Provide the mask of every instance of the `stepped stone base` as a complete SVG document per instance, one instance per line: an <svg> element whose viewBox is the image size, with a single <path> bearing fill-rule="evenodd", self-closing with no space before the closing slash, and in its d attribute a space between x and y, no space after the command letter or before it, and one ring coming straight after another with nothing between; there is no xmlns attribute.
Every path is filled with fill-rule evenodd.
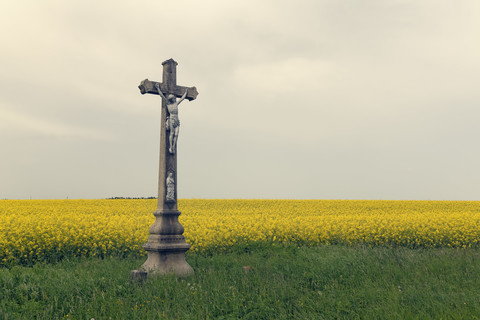
<svg viewBox="0 0 480 320"><path fill-rule="evenodd" d="M169 252L149 251L147 261L141 266L141 270L142 270L148 273L148 277L158 275L174 274L178 276L186 276L193 275L194 272L192 268L185 259L185 252Z"/></svg>
<svg viewBox="0 0 480 320"><path fill-rule="evenodd" d="M178 217L180 213L178 210L165 209L155 211L156 221L150 228L150 235L147 242L142 247L147 251L148 257L144 264L137 270L132 270L131 279L141 281L145 280L147 277L158 276L169 274L174 274L178 276L186 276L193 275L194 271L185 258L185 253L192 246L185 242L185 238L183 235L184 229L178 221Z"/></svg>

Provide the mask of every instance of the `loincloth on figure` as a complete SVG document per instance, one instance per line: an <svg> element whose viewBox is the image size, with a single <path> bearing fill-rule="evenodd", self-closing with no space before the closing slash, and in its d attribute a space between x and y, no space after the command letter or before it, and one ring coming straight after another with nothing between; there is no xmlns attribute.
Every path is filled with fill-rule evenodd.
<svg viewBox="0 0 480 320"><path fill-rule="evenodd" d="M171 127L175 128L180 126L180 122L178 116L169 116L171 117L167 117L166 122L167 129L168 131Z"/></svg>

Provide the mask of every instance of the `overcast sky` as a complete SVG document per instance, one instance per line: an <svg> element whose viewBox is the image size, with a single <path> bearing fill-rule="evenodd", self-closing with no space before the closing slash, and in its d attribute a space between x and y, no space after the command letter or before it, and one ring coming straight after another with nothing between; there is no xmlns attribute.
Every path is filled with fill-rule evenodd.
<svg viewBox="0 0 480 320"><path fill-rule="evenodd" d="M179 85L197 87L200 96L194 101L184 101L180 106L181 127L178 145L178 198L387 199L480 200L480 40L480 2L476 0L448 1L405 0L219 1L86 1L18 0L0 2L0 198L25 199L103 198L114 196L157 196L160 114L161 102L158 96L140 94L137 87L144 78L162 81L162 61L172 58L177 61L177 81Z"/></svg>

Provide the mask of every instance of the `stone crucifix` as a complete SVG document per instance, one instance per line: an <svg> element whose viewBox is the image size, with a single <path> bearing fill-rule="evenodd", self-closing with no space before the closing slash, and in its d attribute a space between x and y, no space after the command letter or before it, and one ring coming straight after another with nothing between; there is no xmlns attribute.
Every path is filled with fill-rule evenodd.
<svg viewBox="0 0 480 320"><path fill-rule="evenodd" d="M195 87L185 87L176 85L176 69L177 63L172 59L163 62L163 82L157 82L144 79L139 86L140 92L158 95L162 98L160 146L160 158L157 208L154 214L156 220L149 230L150 234L147 242L143 246L149 256L140 269L132 271L132 279L145 279L149 275L161 275L172 273L179 275L188 275L193 273L193 268L185 261L185 253L190 247L183 235L184 229L177 219L180 213L177 208L177 154L176 150L180 123L178 116L178 105L185 99L192 100L196 99L198 93ZM176 100L177 96L180 100Z"/></svg>

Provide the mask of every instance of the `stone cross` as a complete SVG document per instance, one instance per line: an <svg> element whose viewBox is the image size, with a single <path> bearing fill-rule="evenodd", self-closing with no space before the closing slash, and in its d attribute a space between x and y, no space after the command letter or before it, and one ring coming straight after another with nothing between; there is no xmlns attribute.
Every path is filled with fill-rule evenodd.
<svg viewBox="0 0 480 320"><path fill-rule="evenodd" d="M181 97L190 100L196 99L198 93L195 87L184 87L176 85L176 69L177 63L172 59L163 62L163 82L157 82L144 79L139 86L140 92L162 96L160 147L160 156L157 209L154 213L156 220L149 230L150 235L143 247L147 251L148 257L139 270L132 271L132 279L145 279L149 275L161 275L171 273L179 275L188 275L193 273L193 268L185 261L185 253L190 247L183 235L184 229L177 219L180 214L177 208L177 161L176 142L172 147L167 131L173 129L168 123L167 118L174 116L169 114L169 107L176 97Z"/></svg>

